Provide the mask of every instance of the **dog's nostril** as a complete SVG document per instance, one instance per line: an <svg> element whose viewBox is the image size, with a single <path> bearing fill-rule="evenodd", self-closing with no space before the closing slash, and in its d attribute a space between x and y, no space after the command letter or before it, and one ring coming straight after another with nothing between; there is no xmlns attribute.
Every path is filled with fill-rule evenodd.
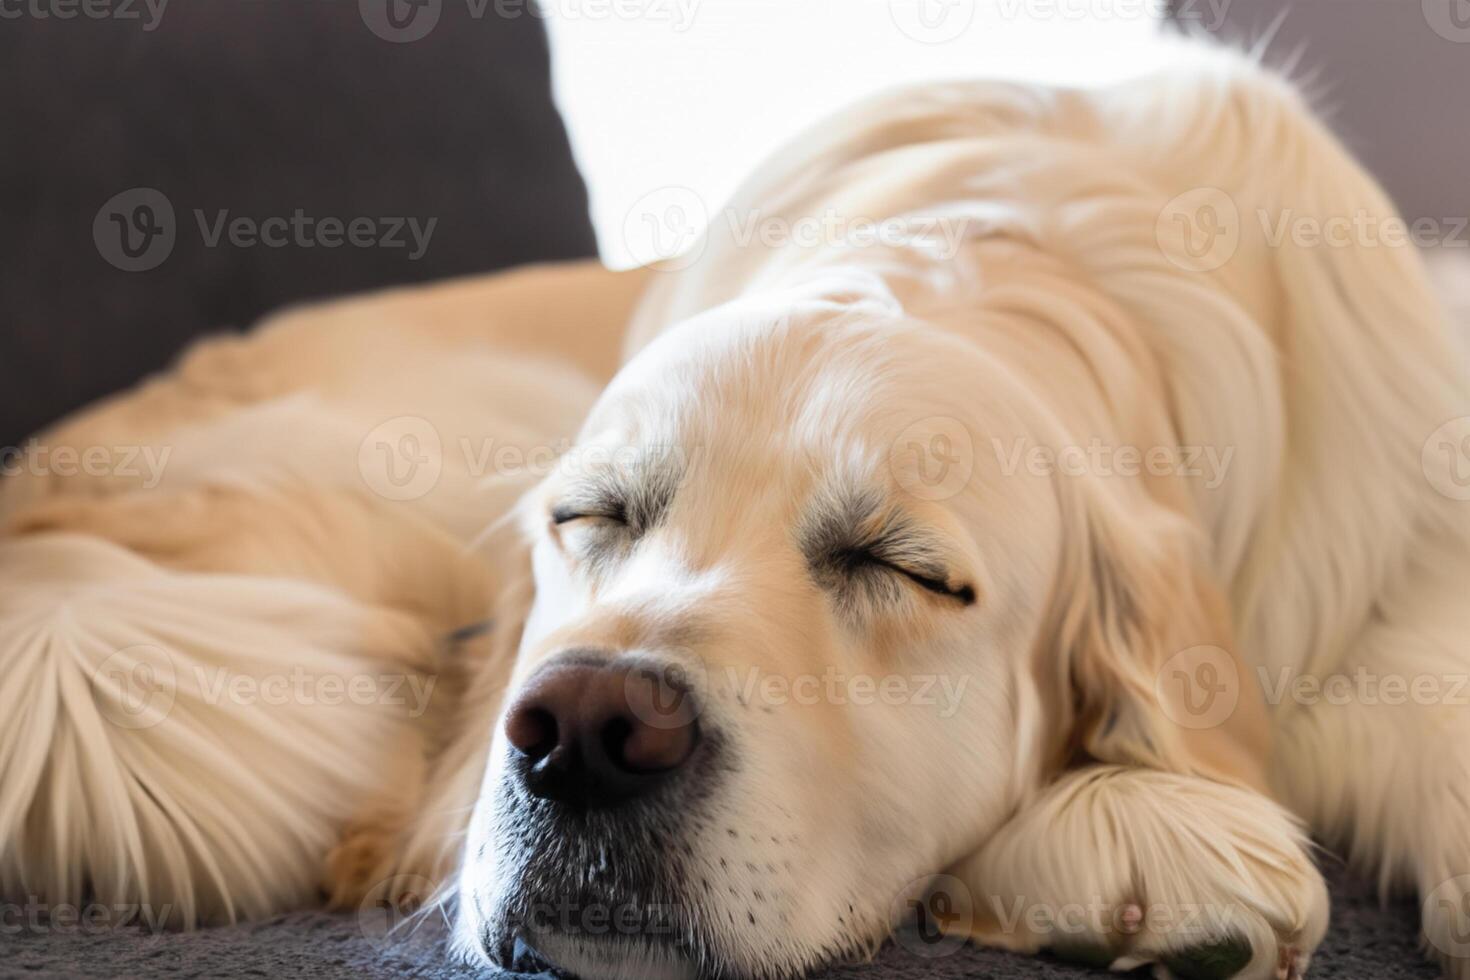
<svg viewBox="0 0 1470 980"><path fill-rule="evenodd" d="M600 739L606 758L616 767L627 770L631 769L624 757L625 749L633 732L633 725L627 718L620 717L609 720L603 727Z"/></svg>
<svg viewBox="0 0 1470 980"><path fill-rule="evenodd" d="M557 720L551 712L537 706L518 706L511 712L506 722L507 737L514 748L534 761L538 761L548 756L558 743L559 731Z"/></svg>
<svg viewBox="0 0 1470 980"><path fill-rule="evenodd" d="M692 754L697 738L697 724L692 721L673 727L658 727L624 718L616 718L609 722L603 731L603 744L610 760L622 770L632 773L658 773L676 769Z"/></svg>

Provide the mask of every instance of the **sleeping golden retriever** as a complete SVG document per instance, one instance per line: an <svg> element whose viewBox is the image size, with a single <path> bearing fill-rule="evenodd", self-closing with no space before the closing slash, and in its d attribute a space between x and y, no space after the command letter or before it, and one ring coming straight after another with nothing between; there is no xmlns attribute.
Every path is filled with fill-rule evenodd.
<svg viewBox="0 0 1470 980"><path fill-rule="evenodd" d="M1325 930L1329 910L1309 831L1396 888L1418 889L1429 948L1455 976L1470 977L1460 909L1470 896L1470 717L1453 692L1470 669L1470 516L1464 453L1470 397L1464 361L1412 248L1299 235L1302 222L1394 222L1391 205L1281 80L1229 54L1201 50L1195 67L1096 92L981 83L921 87L865 103L803 136L756 173L680 267L615 275L591 266L554 267L288 312L247 337L202 344L171 374L58 425L13 460L0 499L0 892L166 906L183 925L265 914L327 893L348 908L448 897L464 955L505 965L550 964L579 977L786 977L868 954L908 918L929 952L963 940L1175 975L1301 976ZM875 230L800 241L741 229L790 227L824 214L823 228Z"/></svg>

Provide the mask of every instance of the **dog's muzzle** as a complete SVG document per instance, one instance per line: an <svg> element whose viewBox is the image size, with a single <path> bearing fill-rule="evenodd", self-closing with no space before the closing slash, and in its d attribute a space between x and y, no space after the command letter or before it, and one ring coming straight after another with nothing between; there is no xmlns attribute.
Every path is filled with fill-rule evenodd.
<svg viewBox="0 0 1470 980"><path fill-rule="evenodd" d="M475 853L493 852L494 871L472 890L481 915L480 943L492 961L505 968L526 968L541 960L567 972L603 975L630 956L645 964L681 962L697 926L690 884L695 858L694 841L733 761L716 725L700 717L700 696L679 667L640 656L618 657L597 649L560 652L529 678L504 714L505 755L491 804L490 837Z"/></svg>

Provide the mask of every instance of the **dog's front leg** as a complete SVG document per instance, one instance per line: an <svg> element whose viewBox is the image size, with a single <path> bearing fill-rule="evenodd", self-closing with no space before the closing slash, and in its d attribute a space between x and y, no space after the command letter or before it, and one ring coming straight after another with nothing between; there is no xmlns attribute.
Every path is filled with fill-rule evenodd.
<svg viewBox="0 0 1470 980"><path fill-rule="evenodd" d="M1153 962L1156 977L1299 978L1327 928L1328 900L1325 884L1308 854L1310 846L1296 822L1270 799L1252 791L1200 778L1138 768L1095 766L1068 773L1011 820L978 853L955 869L949 886L966 892L971 914L958 916L976 942L1020 952L1043 951L1125 970Z"/></svg>

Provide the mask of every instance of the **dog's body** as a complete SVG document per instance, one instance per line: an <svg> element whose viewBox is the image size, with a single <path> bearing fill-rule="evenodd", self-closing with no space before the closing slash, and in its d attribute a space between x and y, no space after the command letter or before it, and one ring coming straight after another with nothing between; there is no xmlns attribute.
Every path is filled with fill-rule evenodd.
<svg viewBox="0 0 1470 980"><path fill-rule="evenodd" d="M176 459L159 488L38 474L5 481L0 624L0 887L65 899L82 891L182 905L208 919L303 901L334 835L328 885L340 902L455 877L465 948L507 962L518 939L573 973L785 975L871 948L934 874L965 911L947 927L1006 948L1075 950L1116 964L1167 963L1244 939L1247 977L1301 972L1326 927L1327 896L1291 812L1392 886L1426 895L1425 935L1457 976L1470 975L1452 927L1470 883L1469 774L1456 749L1470 741L1470 718L1448 690L1470 670L1470 614L1457 594L1470 577L1470 516L1436 434L1470 412L1466 366L1411 250L1313 245L1272 233L1295 216L1389 219L1392 208L1279 81L1223 56L1206 67L1092 94L992 85L925 88L862 106L801 141L760 172L732 209L788 221L825 212L907 224L903 242L746 247L716 228L689 269L621 278L588 269L545 273L535 299L483 317L512 286L457 286L336 306L194 354L175 375L44 435L49 446L172 446ZM492 723L535 700L548 678L622 662L694 670L700 739L665 786L631 808L568 810L532 779L532 740ZM630 359L592 411L578 444L519 509L528 542L464 551L482 527L509 512L525 481L484 482L463 446L554 444L589 408L588 382L522 357L529 347L574 352L599 384L611 371L611 345L647 281L631 330ZM386 703L225 707L205 699L197 663L256 677L304 659L328 673L448 677L426 718ZM753 703L743 678L797 680L836 671L845 676L947 679L954 711L833 699ZM635 907L637 930L609 935L537 917L537 905L571 895L583 904ZM1364 677L1439 681L1441 697L1304 696L1298 681ZM139 664L168 674L170 710L105 722ZM427 491L411 470L377 481L374 451L443 462ZM436 646L480 619L495 595L496 626L452 653ZM636 450L630 466L585 465L596 448ZM176 749L214 730L235 739L202 752ZM951 255L933 232L941 220L964 227ZM1064 463L1093 444L1110 452L1075 470ZM1227 236L1198 239L1202 214L1222 221ZM649 904L668 910L666 932L650 936ZM363 355L364 320L388 346Z"/></svg>
<svg viewBox="0 0 1470 980"><path fill-rule="evenodd" d="M407 810L428 801L403 789L417 784L464 686L491 685L474 696L493 700L499 677L472 669L461 686L451 665L482 657L483 634L450 649L450 634L485 620L499 590L515 587L521 571L495 549L471 544L563 446L617 361L620 332L640 279L576 266L528 271L286 312L247 336L205 341L169 374L65 421L27 448L0 489L7 677L3 760L4 890L76 903L85 889L149 907L177 923L261 914L316 898L324 855L348 832L334 859L338 898L367 887ZM136 795L179 746L180 806L162 811ZM434 875L454 830L423 842L415 867ZM85 750L104 761L57 784ZM336 690L337 676L373 686L365 697ZM85 472L80 461L91 446L106 450L106 461ZM71 465L39 465L70 449ZM97 703L74 698L90 688Z"/></svg>

